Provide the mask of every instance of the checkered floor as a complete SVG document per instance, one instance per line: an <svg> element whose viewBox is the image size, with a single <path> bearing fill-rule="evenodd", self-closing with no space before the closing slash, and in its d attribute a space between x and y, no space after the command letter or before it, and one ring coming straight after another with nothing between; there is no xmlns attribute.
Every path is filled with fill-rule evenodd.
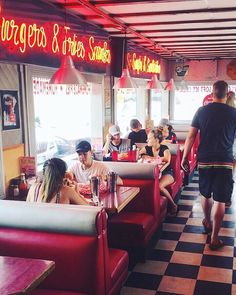
<svg viewBox="0 0 236 295"><path fill-rule="evenodd" d="M236 294L236 249L235 228L236 204L233 204L230 208L226 208L226 212L220 234L221 239L225 242L225 246L220 250L216 251L212 251L208 249L209 236L202 234L203 228L201 223L203 217L198 188L198 174L195 172L192 182L183 190L179 202L179 211L177 217L167 217L163 226L163 231L160 238L154 248L150 249L148 254L146 263L140 263L135 265L130 273L126 282L121 291L121 295L145 295L164 294L211 295L223 295Z"/></svg>

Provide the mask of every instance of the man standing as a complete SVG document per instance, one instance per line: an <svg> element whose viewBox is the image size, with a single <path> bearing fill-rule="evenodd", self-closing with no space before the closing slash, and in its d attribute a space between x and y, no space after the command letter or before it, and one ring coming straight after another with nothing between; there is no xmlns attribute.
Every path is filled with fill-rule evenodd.
<svg viewBox="0 0 236 295"><path fill-rule="evenodd" d="M211 233L211 240L209 246L210 250L216 250L220 248L225 244L218 237L225 210L225 203L229 201L233 188L233 181L232 176L233 160L232 147L234 139L234 135L236 130L236 109L227 105L226 104L228 88L228 84L224 81L216 81L213 86L213 103L207 105L199 108L193 119L189 133L186 139L183 157L181 164L182 168L187 172L189 165L187 159L199 129L200 131L200 143L198 151L199 185L199 189L202 196L202 207L205 217L202 222L206 233ZM211 222L211 212L212 213L213 225ZM211 198L213 196L213 203Z"/></svg>

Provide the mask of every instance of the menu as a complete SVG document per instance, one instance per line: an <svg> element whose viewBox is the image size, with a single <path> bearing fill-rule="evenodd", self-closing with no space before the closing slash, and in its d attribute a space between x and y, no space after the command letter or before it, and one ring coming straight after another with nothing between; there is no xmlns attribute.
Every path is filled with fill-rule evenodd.
<svg viewBox="0 0 236 295"><path fill-rule="evenodd" d="M36 175L36 161L35 157L30 157L26 156L28 157L20 157L19 160L20 169L20 173L25 173L26 177L31 177Z"/></svg>

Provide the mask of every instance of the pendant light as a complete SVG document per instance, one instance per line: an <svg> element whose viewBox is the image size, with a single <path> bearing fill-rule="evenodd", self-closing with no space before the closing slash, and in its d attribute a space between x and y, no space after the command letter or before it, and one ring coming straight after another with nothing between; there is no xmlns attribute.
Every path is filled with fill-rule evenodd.
<svg viewBox="0 0 236 295"><path fill-rule="evenodd" d="M74 84L86 86L86 81L84 77L82 75L75 67L71 56L69 55L63 55L62 58L61 64L59 69L55 72L50 80L49 84L60 84L69 85Z"/></svg>
<svg viewBox="0 0 236 295"><path fill-rule="evenodd" d="M163 88L157 76L157 74L153 74L152 77L152 78L148 83L146 89L152 89L163 90Z"/></svg>
<svg viewBox="0 0 236 295"><path fill-rule="evenodd" d="M74 85L79 85L86 86L86 81L82 74L75 67L71 56L69 55L63 55L62 58L61 64L58 70L55 72L50 80L49 84L55 84ZM65 1L65 27L67 27L67 21L66 4L66 0Z"/></svg>
<svg viewBox="0 0 236 295"><path fill-rule="evenodd" d="M130 75L127 65L127 47L126 30L125 33L125 37L123 41L123 45L122 62L122 74L120 78L119 78L117 82L113 87L113 89L127 89L138 88L137 84L136 83Z"/></svg>
<svg viewBox="0 0 236 295"><path fill-rule="evenodd" d="M170 90L168 91L175 90L176 90L175 84L173 79L172 77L166 85L164 89L165 90Z"/></svg>

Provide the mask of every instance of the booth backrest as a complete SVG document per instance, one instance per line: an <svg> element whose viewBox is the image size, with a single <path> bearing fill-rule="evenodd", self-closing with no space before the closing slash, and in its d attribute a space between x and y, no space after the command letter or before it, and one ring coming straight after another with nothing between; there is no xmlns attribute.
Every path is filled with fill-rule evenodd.
<svg viewBox="0 0 236 295"><path fill-rule="evenodd" d="M174 132L176 133L176 136L179 143L184 143L188 133L187 131L180 131L182 132L179 131Z"/></svg>
<svg viewBox="0 0 236 295"><path fill-rule="evenodd" d="M154 179L155 177L155 166L157 165L150 163L143 163L115 162L104 162L104 163L109 169L110 170L116 172L123 180L123 178L132 179L136 178L139 179Z"/></svg>
<svg viewBox="0 0 236 295"><path fill-rule="evenodd" d="M150 163L136 163L114 162L104 162L107 167L111 170L119 174L123 181L124 186L140 187L140 192L137 197L132 200L126 207L124 211L146 212L153 215L157 220L160 216L160 201L159 178L159 169L157 165Z"/></svg>
<svg viewBox="0 0 236 295"><path fill-rule="evenodd" d="M42 283L41 288L72 291L93 295L104 295L106 292L107 279L109 270L106 264L108 253L106 230L106 214L103 210L93 207L66 205L29 203L3 200L0 204L0 255L36 258L55 261L55 269L46 280Z"/></svg>

